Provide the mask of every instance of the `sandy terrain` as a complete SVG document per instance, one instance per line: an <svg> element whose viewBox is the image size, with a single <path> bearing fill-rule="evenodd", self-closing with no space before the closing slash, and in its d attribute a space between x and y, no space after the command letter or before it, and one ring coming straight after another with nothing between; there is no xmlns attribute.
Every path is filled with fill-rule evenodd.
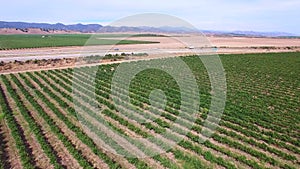
<svg viewBox="0 0 300 169"><path fill-rule="evenodd" d="M293 39L273 38L259 38L239 37L208 37L208 38L214 46L220 47L222 46L233 47L237 47L264 46L287 47L285 46L300 46L300 39Z"/></svg>
<svg viewBox="0 0 300 169"><path fill-rule="evenodd" d="M267 38L232 37L205 37L201 36L179 35L181 36L163 37L130 37L124 39L136 40L158 41L161 43L147 44L115 45L90 46L78 47L64 47L44 48L28 49L6 50L0 50L0 61L7 62L22 61L38 59L40 60L45 59L54 59L73 58L94 55L101 55L103 56L108 53L118 54L125 53L146 53L150 56L144 57L131 57L130 60L143 59L177 56L181 55L200 54L212 53L216 54L226 54L233 53L237 54L242 53L259 53L282 52L293 52L300 51L300 39ZM50 64L46 66L41 66L35 65L27 66L26 70L33 69L48 69L58 67L72 66L75 62L68 62L68 64L61 64L62 62L58 64ZM21 64L16 68L11 69L15 72L24 70L25 66Z"/></svg>
<svg viewBox="0 0 300 169"><path fill-rule="evenodd" d="M137 40L158 41L161 43L149 44L142 44L120 45L113 46L109 45L97 46L73 47L64 47L46 48L26 49L8 50L4 50L0 51L0 61L12 60L26 60L25 56L26 57L37 59L62 58L66 58L90 55L93 54L102 54L106 53L109 49L118 48L118 53L125 52L146 52L157 51L163 50L163 52L168 51L179 51L186 52L186 47L194 46L195 48L200 47L206 47L217 46L217 53L230 53L231 50L233 54L234 53L239 52L243 53L262 52L276 52L277 50L281 51L286 51L278 48L292 47L296 47L300 48L300 39L287 39L265 38L258 38L236 37L206 37L208 38L197 36L185 36L179 37L131 37L127 39L132 40ZM264 46L272 47L276 47L279 49L273 49L269 50L258 48L261 47L266 47ZM252 48L254 47L259 47L256 49ZM295 48L294 51L299 49Z"/></svg>

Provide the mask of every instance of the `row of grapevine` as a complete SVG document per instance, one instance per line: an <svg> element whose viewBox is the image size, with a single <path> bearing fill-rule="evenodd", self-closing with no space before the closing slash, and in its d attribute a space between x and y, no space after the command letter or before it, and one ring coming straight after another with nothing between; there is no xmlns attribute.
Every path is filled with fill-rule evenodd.
<svg viewBox="0 0 300 169"><path fill-rule="evenodd" d="M191 77L185 76L180 77L188 90L185 94L191 97L185 101L181 101L181 89L173 77L163 71L152 69L138 73L130 82L129 93L130 99L127 103L127 92L122 85L128 75L125 71L119 79L113 79L119 84L112 86L111 82L118 64L96 66L32 72L8 75L1 75L0 86L1 91L0 100L4 121L0 125L0 138L11 137L16 144L20 161L25 168L37 168L36 156L31 149L33 144L38 143L41 150L55 169L64 167L65 160L60 161L62 156L52 139L44 133L50 132L64 149L70 158L84 168L95 168L96 165L105 168L213 168L300 168L300 162L299 121L298 106L297 80L294 61L298 59L297 54L290 53L283 60L281 54L251 55L235 55L221 56L225 68L228 86L226 106L221 122L218 121L216 114L211 114L209 108L212 99L220 99L212 96L208 73L198 56L182 57L194 74L199 86L199 104L193 101L193 89ZM0 160L6 163L0 165L3 169L11 164L5 159L13 156L5 157L3 152L7 151L6 143L0 142ZM207 131L217 126L216 131L209 139L202 143ZM192 116L188 113L189 107L199 105L199 112ZM131 158L137 151L151 157L143 159ZM149 98L155 88L164 92L164 96L160 94ZM23 133L29 128L34 138L34 143L28 139L28 133ZM139 61L126 64L133 66L141 66L143 62L153 62L149 61ZM10 132L4 136L1 131L6 124ZM160 150L167 150L164 154L151 155ZM154 62L163 62L173 61L165 58ZM269 62L269 57L275 58L278 62ZM209 117L209 121L205 127L203 122ZM90 80L95 76L94 85ZM100 142L96 141L92 137L99 138ZM95 158L101 161L94 164ZM113 152L125 157L116 156ZM169 146L176 142L176 146ZM115 93L111 93L112 87ZM265 67L266 62L270 65Z"/></svg>

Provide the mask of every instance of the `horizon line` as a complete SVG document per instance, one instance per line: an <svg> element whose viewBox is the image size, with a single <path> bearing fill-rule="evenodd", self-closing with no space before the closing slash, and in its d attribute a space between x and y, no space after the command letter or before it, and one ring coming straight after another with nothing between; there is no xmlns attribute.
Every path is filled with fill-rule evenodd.
<svg viewBox="0 0 300 169"><path fill-rule="evenodd" d="M244 33L279 33L292 34L288 36L300 36L300 34L298 33L292 33L292 32L273 30L275 31L264 31L258 30L260 31L252 30L243 30L239 29L231 30L224 30L206 29L201 29L197 27L195 27L197 30L202 31L220 32L223 33L232 33L241 32L241 34ZM70 23L62 22L53 22L49 21L44 22L26 21L10 21L0 20L0 22L11 22L9 23L18 22L32 24L51 24L49 25L62 24L67 26L70 25L80 25L78 24L85 25L94 25L92 24L99 25L104 27L108 26L111 26L110 24L104 24L100 22L74 22ZM144 27L142 26L123 26L126 27ZM160 28L162 27L157 27L153 26L153 28ZM123 27L121 26L113 26L114 27ZM147 27L152 27L150 26L144 26ZM172 27L171 25L170 27Z"/></svg>

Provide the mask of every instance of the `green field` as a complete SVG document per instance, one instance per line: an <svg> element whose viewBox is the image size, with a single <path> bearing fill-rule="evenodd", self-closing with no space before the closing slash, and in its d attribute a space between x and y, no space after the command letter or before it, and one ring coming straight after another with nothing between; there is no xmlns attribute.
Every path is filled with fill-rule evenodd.
<svg viewBox="0 0 300 169"><path fill-rule="evenodd" d="M143 159L120 157L116 158L112 154L96 144L84 131L77 120L81 115L76 113L73 103L80 106L91 120L80 121L94 131L104 144L121 154L127 154L131 153L120 146L118 142L99 130L94 122L105 120L108 126L114 129L116 133L128 137L127 141L133 144L139 149L147 154L152 150L147 150L147 143L142 141L138 143L131 138L139 137L144 138L153 137L153 145L163 149L167 140L182 136L181 131L187 127L179 124L178 130L170 130L174 121L178 119L184 120L179 114L181 96L178 85L172 76L160 70L154 69L145 70L137 74L130 83L129 92L131 100L130 106L136 110L136 114L131 114L125 111L117 110L111 99L111 82L118 64L104 65L97 67L85 67L74 69L49 70L6 75L0 75L0 109L4 116L0 122L0 139L6 141L0 141L0 168L8 168L15 164L21 163L23 167L28 168L42 167L43 163L46 167L63 168L69 160L74 161L68 168L137 168L141 169L150 168L192 169L207 168L226 168L230 169L253 168L258 169L273 168L300 169L300 114L299 109L300 87L300 53L270 54L252 54L220 55L226 74L227 84L227 97L225 110L218 128L212 137L204 143L199 143L199 136L203 128L203 122L207 117L211 99L211 87L206 69L198 56L182 57L183 61L187 64L194 75L199 88L199 99L200 107L195 123L190 124L191 129L176 146L170 149L166 153ZM165 108L153 111L149 109L149 96L153 89L159 89L165 92L167 100ZM96 91L87 80L91 76L90 71L96 72ZM152 122L138 123L140 116L155 118ZM167 137L163 140L158 136L167 131L173 133L172 137ZM77 89L80 98L72 98L73 86ZM124 98L124 93L121 88L117 88L120 98ZM172 58L160 59L161 63L171 61ZM88 95L96 93L96 100L92 100ZM138 61L130 64L148 63L152 61ZM161 98L157 97L155 102L162 103ZM94 106L100 109L95 113ZM119 81L126 81L124 76ZM190 86L188 79L185 86Z"/></svg>
<svg viewBox="0 0 300 169"><path fill-rule="evenodd" d="M136 35L113 34L99 34L95 35L87 34L64 34L60 35L0 35L0 50L14 49L29 48L52 47L75 46L82 46L86 45L87 40L89 45L103 45L126 44L140 44L155 43L159 43L157 42L146 41L126 40L106 39L100 39L103 38L119 38L121 39L125 37L134 36L138 36ZM141 36L155 36L150 34L149 35L138 35Z"/></svg>

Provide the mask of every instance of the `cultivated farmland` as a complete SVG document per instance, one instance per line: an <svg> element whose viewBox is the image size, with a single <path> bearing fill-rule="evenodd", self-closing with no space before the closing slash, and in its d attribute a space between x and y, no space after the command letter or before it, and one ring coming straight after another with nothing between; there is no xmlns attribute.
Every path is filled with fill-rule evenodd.
<svg viewBox="0 0 300 169"><path fill-rule="evenodd" d="M94 35L90 40L91 34L76 34L42 35L37 35L33 34L33 35L29 34L21 35L0 35L0 50L19 49L30 48L53 47L76 46L84 46L89 39L89 45L104 45L127 44L140 44L159 43L157 42L149 41L127 40L122 40L121 41L122 37L126 37L126 35L118 34L104 34ZM143 36L152 36L147 34L143 34L139 36ZM104 39L107 38L112 38L112 37L120 39Z"/></svg>
<svg viewBox="0 0 300 169"><path fill-rule="evenodd" d="M144 138L151 137L158 138L162 132L168 131L173 122L178 118L181 97L178 85L170 75L159 70L151 69L140 72L131 82L129 90L132 106L138 110L135 115L128 116L125 112L117 110L110 97L111 81L118 64L110 64L97 67L86 67L53 70L29 72L16 74L1 75L0 82L0 168L102 168L168 168L175 169L184 168L188 169L196 168L300 168L300 116L299 109L300 87L300 53L273 53L268 54L250 54L220 55L226 73L227 85L227 97L225 110L216 133L204 143L199 143L200 133L203 127L203 122L208 114L211 98L209 78L205 68L198 56L189 56L181 58L189 67L193 73L199 87L200 106L197 118L185 136L181 132L173 133L175 137L183 138L180 142L165 153L142 159L117 156L98 145L85 132L78 119L73 103L80 104L86 113L93 118L85 123L91 128L97 129L91 121L98 120L98 116L104 119L110 127L123 136ZM165 92L167 100L165 109L159 109L157 114L149 112L149 96L153 89L159 89ZM95 132L105 146L130 155L116 142L102 132ZM91 100L88 94L94 92L93 87L85 81L90 75L91 70L97 70L96 77L96 100ZM138 123L137 119L140 114L155 118L152 122ZM153 141L157 149L163 149L169 138ZM72 98L72 89L75 85L80 98ZM134 143L138 148L142 149L144 143ZM94 105L100 108L100 112L93 112ZM173 58L164 58L162 62ZM177 128L185 129L185 125ZM161 102L159 97L156 102ZM187 80L186 85L190 84Z"/></svg>

